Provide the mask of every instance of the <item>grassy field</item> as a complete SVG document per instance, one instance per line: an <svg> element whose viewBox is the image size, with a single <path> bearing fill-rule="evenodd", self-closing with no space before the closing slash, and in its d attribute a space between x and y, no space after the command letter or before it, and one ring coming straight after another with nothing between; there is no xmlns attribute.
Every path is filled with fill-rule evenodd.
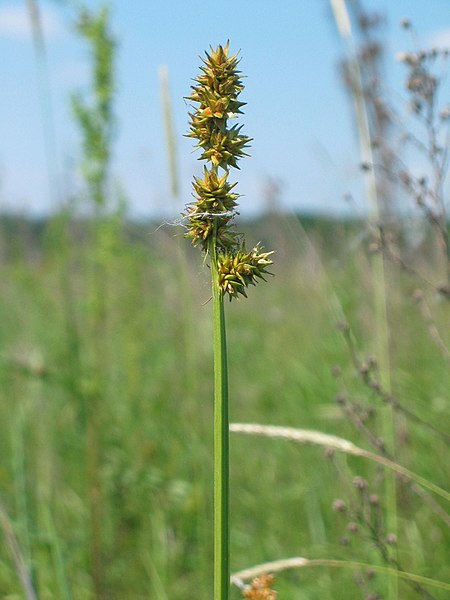
<svg viewBox="0 0 450 600"><path fill-rule="evenodd" d="M212 597L212 361L209 275L178 229L126 224L118 218L98 222L77 222L62 216L36 227L25 221L3 220L1 233L0 326L0 485L2 537L0 548L0 597L10 600L33 597L24 593L23 580L28 574L38 598L85 600L93 598L170 600ZM372 260L363 223L319 222L275 215L245 225L249 237L276 249L274 278L246 300L227 305L230 376L231 421L289 426L338 435L366 449L381 434L383 403L352 362L350 337L361 363L376 354ZM233 572L266 561L298 556L314 559L336 559L386 565L385 549L404 571L449 582L450 528L434 503L448 511L448 501L397 477L397 542L386 527L385 470L373 462L316 446L233 433L231 439L231 566ZM392 395L400 408L395 412L395 460L440 487L448 489L449 474L448 435L450 374L447 361L412 295L420 282L391 264L386 265ZM387 576L356 569L316 566L279 573L276 584L280 599L321 600L386 597ZM423 288L436 325L448 347L449 302L429 289ZM411 263L438 278L439 264L427 240L421 247L407 249ZM419 590L401 580L398 598L448 598L448 591L424 585ZM363 477L367 488L355 487L354 477ZM351 337L342 326L343 319L351 326Z"/></svg>
<svg viewBox="0 0 450 600"><path fill-rule="evenodd" d="M235 209L234 170L250 140L227 120L240 114L238 58L228 55L228 45L212 50L190 93L190 134L202 149L203 179L194 179L194 203L185 208L181 227L128 221L125 194L114 191L112 161L116 122L115 40L107 8L92 12L78 5L74 29L90 50L92 80L87 94L75 93L71 99L72 113L80 134L82 190L41 223L4 215L0 219L0 597L6 600L211 600L213 593L213 529L217 543L214 598L228 599L227 493L221 494L213 519L213 481L226 481L226 466L213 458L213 305L216 348L223 349L222 294L238 295L266 268L274 251L273 279L226 306L231 432L230 465L231 570L233 574L232 600L445 600L450 594L449 387L450 236L444 183L448 167L448 105L439 112L437 91L444 78L435 64L449 54L433 50L403 54L411 113L416 119L410 131L394 130L418 154L399 155L391 130L401 124L383 95L381 50L367 32L380 21L367 19L358 3L352 3L353 19L360 29L356 47L348 38L346 2L332 3L337 26L348 50L341 73L354 104L362 175L369 215L367 221L313 219L273 211L238 226L246 232L246 250L229 226ZM167 74L161 81L173 201L178 188ZM277 571L275 592L244 589L242 569ZM235 424L285 427L274 437L238 432ZM223 380L227 361L216 360L216 405L226 404ZM296 568L258 567L263 562L295 559ZM204 260L182 236L186 232L210 255ZM226 442L227 420L215 427L216 441ZM36 40L43 34L33 20Z"/></svg>

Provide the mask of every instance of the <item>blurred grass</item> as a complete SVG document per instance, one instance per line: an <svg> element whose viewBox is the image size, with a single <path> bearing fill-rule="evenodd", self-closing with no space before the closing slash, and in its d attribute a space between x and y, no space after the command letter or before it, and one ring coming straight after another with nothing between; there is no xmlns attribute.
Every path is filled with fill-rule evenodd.
<svg viewBox="0 0 450 600"><path fill-rule="evenodd" d="M100 421L103 527L104 593L110 599L210 599L212 592L212 351L208 276L186 242L183 274L174 235L182 235L177 229L118 222L107 222L104 291L105 323L102 344L105 373L101 380L103 402ZM92 383L89 358L94 343L89 322L90 267L94 251L86 222L62 219L35 225L26 220L2 219L0 234L0 492L39 598L84 600L94 598L89 563L89 518L82 394ZM379 401L368 393L351 365L346 345L335 324L341 317L350 322L361 357L374 353L373 311L369 260L361 223L304 220L302 228L294 217L272 215L246 225L249 237L277 248L275 278L244 301L226 306L229 331L231 421L297 426L333 433L368 447L334 402L341 385L331 374L332 367L340 364L348 395L379 410ZM283 557L358 559L381 564L372 542L359 535L348 536L345 518L331 511L334 499L353 495L352 476L362 475L384 503L381 471L357 458L338 456L328 460L321 449L233 434L231 439L232 571ZM400 402L444 431L449 421L450 372L411 299L416 283L409 276L390 271L387 276L393 361L392 386ZM410 571L443 580L449 580L450 533L422 500L410 494L405 483L399 482L399 556ZM445 488L449 479L448 446L424 427L399 419L398 461ZM306 569L277 577L280 598L316 600L362 598L351 572ZM3 544L0 548L0 598L24 598L9 552ZM428 295L443 333L448 334L448 308L436 296ZM420 597L402 581L399 588L403 599ZM383 595L386 581L377 575L371 588ZM419 263L429 259L426 246L411 257ZM445 592L433 591L433 597L444 600ZM339 544L344 535L350 538L347 546Z"/></svg>

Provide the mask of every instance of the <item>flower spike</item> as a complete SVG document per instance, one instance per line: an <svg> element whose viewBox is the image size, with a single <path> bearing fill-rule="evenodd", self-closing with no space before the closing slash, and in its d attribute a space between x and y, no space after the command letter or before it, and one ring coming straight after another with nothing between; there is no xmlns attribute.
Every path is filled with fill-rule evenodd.
<svg viewBox="0 0 450 600"><path fill-rule="evenodd" d="M270 258L272 252L263 252L259 245L249 252L245 248L242 235L234 231L232 221L237 214L236 209L239 196L234 190L236 184L228 181L230 168L239 169L238 161L245 155L251 139L242 133L242 125L229 126L228 121L240 115L245 104L238 99L244 87L238 65L240 61L238 54L230 55L228 41L225 46L220 46L205 53L199 75L195 79L188 100L199 105L189 114L190 130L186 135L197 140L196 147L201 150L200 160L207 161L208 166L204 166L203 178L194 177L193 186L194 202L187 205L184 215L188 223L186 237L192 240L194 246L198 245L207 253L212 239L216 248L220 291L222 295L228 294L230 299L246 295L246 288L268 274L267 268L272 262Z"/></svg>

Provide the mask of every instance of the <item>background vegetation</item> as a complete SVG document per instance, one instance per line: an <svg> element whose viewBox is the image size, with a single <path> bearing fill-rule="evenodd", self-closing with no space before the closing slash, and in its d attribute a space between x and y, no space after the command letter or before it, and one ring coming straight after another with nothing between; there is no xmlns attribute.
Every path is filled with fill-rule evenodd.
<svg viewBox="0 0 450 600"><path fill-rule="evenodd" d="M73 103L85 147L85 194L42 222L10 217L0 219L0 519L3 543L0 547L0 597L7 599L210 599L212 594L212 348L208 277L183 235L183 227L127 221L123 197L107 186L113 93L113 40L109 37L107 13L80 13L79 30L93 49L93 103L77 97ZM442 488L448 488L450 472L448 457L450 412L448 255L447 215L424 210L408 222L391 212L383 222L329 221L271 212L243 225L248 237L276 250L273 280L227 310L230 371L231 421L290 426L333 434L389 457ZM444 582L450 581L450 521L447 502L398 476L390 488L384 469L372 462L322 448L232 433L231 440L231 552L233 572L269 560L298 556L358 561L403 570ZM325 566L286 571L276 578L279 599L448 598L447 590L400 580L397 590L390 579L366 569L333 569ZM380 285L385 303L386 347L380 346ZM428 208L426 195L421 207L411 180L399 179L419 208ZM380 184L394 179L383 170ZM386 422L390 422L392 438L386 437Z"/></svg>

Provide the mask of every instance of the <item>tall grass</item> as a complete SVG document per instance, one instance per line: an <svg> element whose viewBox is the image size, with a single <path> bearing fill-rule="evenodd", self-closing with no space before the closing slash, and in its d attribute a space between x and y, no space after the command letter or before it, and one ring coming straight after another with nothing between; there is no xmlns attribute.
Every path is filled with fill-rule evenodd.
<svg viewBox="0 0 450 600"><path fill-rule="evenodd" d="M224 299L225 295L231 300L241 295L247 297L246 287L253 285L266 274L266 268L273 262L268 258L273 252L263 253L259 246L248 252L242 235L235 230L232 221L235 216L238 196L233 190L237 184L228 182L231 168L237 168L239 160L244 156L250 139L241 133L242 126L230 126L228 120L240 114L243 103L237 99L243 89L240 73L237 69L239 62L237 54L229 56L229 43L207 53L188 99L198 105L190 115L190 130L188 136L197 139L197 147L202 150L201 159L208 161L203 171L203 178L195 177L193 185L195 201L187 206L185 217L188 224L186 237L191 238L193 245L202 247L209 261L212 286L214 357L214 600L229 600L230 589L229 443L228 355L227 350Z"/></svg>
<svg viewBox="0 0 450 600"><path fill-rule="evenodd" d="M346 47L346 56L350 91L353 101L360 148L361 165L374 165L373 136L369 120L369 109L367 97L364 92L362 71L366 65L362 64L352 30L351 19L346 0L330 0L333 10L338 30ZM390 339L388 318L387 279L384 254L375 252L372 258L374 315L375 323L375 337L374 346L379 368L380 381L387 393L391 393ZM369 211L369 223L372 239L377 246L380 242L379 225L387 215L386 206L380 201L379 184L373 168L364 169L364 181ZM397 493L395 475L388 473L386 477L387 526L395 537L398 531L397 514ZM383 440L393 456L396 456L396 432L395 415L392 406L386 405L383 410L382 423L382 432ZM398 598L397 578L391 577L390 582L389 599L394 600ZM354 6L355 20L361 20L365 13Z"/></svg>

